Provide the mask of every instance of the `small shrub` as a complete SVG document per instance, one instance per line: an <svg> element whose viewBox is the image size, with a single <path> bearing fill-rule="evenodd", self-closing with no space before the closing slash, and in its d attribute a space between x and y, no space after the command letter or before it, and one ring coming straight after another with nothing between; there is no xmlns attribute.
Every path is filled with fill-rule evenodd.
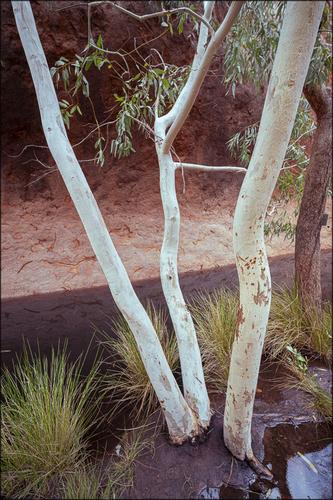
<svg viewBox="0 0 333 500"><path fill-rule="evenodd" d="M93 415L98 403L95 393L96 388L98 363L84 380L81 375L82 364L79 359L74 365L69 363L65 348L52 351L51 361L39 354L34 355L25 345L22 357L18 359L12 372L5 368L3 373L1 386L2 392L1 461L3 495L20 498L29 495L36 497L45 496L56 477L78 467L86 457L87 433L94 423Z"/></svg>
<svg viewBox="0 0 333 500"><path fill-rule="evenodd" d="M200 294L195 298L190 307L196 327L202 358L206 382L212 392L220 392L226 388L230 362L233 341L235 333L237 321L238 299L237 295L231 291L217 290L210 295L206 294Z"/></svg>
<svg viewBox="0 0 333 500"><path fill-rule="evenodd" d="M128 409L134 422L146 417L158 407L158 400L147 374L134 337L125 319L122 317L112 324L112 335L99 331L103 338L101 344L109 355L107 373L105 377L106 392L112 395L112 404L111 418L120 410ZM167 331L167 315L161 310L157 310L152 304L148 304L147 311L155 329L170 367L174 373L179 367L179 359L176 338Z"/></svg>

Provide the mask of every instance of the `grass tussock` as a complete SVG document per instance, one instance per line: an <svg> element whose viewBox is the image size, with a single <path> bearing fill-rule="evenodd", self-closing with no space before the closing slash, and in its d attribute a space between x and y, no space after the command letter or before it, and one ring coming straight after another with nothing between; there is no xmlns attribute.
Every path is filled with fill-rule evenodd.
<svg viewBox="0 0 333 500"><path fill-rule="evenodd" d="M147 374L134 337L125 319L122 317L112 325L112 333L100 332L103 338L101 343L108 356L108 372L105 377L106 393L111 395L113 405L110 417L112 418L120 409L125 412L126 408L134 422L147 418L158 406L158 400ZM176 338L167 331L167 318L166 314L149 303L147 307L147 312L152 322L161 344L170 367L173 372L177 372L179 365L179 359Z"/></svg>
<svg viewBox="0 0 333 500"><path fill-rule="evenodd" d="M117 447L117 451L109 458L105 459L105 457L98 463L91 460L87 461L75 470L62 478L61 498L68 500L73 499L113 499L120 498L124 491L133 485L134 471L134 465L138 456L151 445L150 441L143 438L142 433L126 432Z"/></svg>
<svg viewBox="0 0 333 500"><path fill-rule="evenodd" d="M295 388L305 392L311 396L311 400L309 403L309 407L314 410L326 421L332 423L332 396L329 392L322 388L318 382L316 377L307 370L301 370L297 365L289 363L285 374L282 381L279 385L281 389L288 389Z"/></svg>
<svg viewBox="0 0 333 500"><path fill-rule="evenodd" d="M190 307L195 324L201 352L206 382L211 392L220 392L226 388L233 341L235 333L237 321L238 297L235 293L225 290L217 290L210 294L200 294L195 298Z"/></svg>
<svg viewBox="0 0 333 500"><path fill-rule="evenodd" d="M273 293L271 311L265 340L264 351L267 358L273 361L277 361L285 367L285 373L280 387L285 389L296 388L305 392L311 396L310 407L318 412L324 420L332 422L332 395L320 386L315 376L308 371L308 359L319 359L329 364L332 358L332 308L330 304L324 304L320 315L316 309L304 309L295 286L291 290L283 289Z"/></svg>
<svg viewBox="0 0 333 500"><path fill-rule="evenodd" d="M96 394L98 362L86 378L82 377L82 364L80 360L70 365L65 347L52 352L51 360L38 354L34 355L29 348L25 346L22 357L17 361L12 372L5 368L3 372L1 386L2 396L1 456L2 482L2 494L14 498L22 498L31 495L35 498L47 495L55 478L74 470L81 466L86 457L87 433L94 424L94 416L98 403Z"/></svg>
<svg viewBox="0 0 333 500"><path fill-rule="evenodd" d="M283 289L273 293L271 311L265 341L265 352L266 356L272 359L285 359L287 346L292 346L299 351L304 352L313 357L319 358L326 362L330 362L332 358L332 308L330 304L323 304L322 316L317 310L309 308L305 309L302 305L297 289L294 286L291 290Z"/></svg>
<svg viewBox="0 0 333 500"><path fill-rule="evenodd" d="M332 396L320 386L317 380L308 370L308 357L319 358L328 363L332 356L331 336L332 320L332 310L330 305L324 304L321 316L314 310L304 310L295 288L290 290L284 289L273 293L271 311L265 342L264 351L266 359L281 364L285 367L284 388L296 387L312 396L311 405L325 420L332 421ZM203 361L206 381L211 392L221 392L226 388L233 341L237 322L238 296L230 291L219 290L210 295L206 294L199 294L190 306L194 318Z"/></svg>

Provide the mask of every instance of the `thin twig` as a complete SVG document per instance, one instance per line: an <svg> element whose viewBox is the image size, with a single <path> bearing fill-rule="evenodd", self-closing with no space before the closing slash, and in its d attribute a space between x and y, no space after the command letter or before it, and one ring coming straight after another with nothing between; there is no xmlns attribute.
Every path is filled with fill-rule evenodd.
<svg viewBox="0 0 333 500"><path fill-rule="evenodd" d="M176 169L177 168L184 168L193 170L216 171L236 172L243 173L244 173L248 170L244 167L226 166L211 166L196 164L179 162L175 162Z"/></svg>
<svg viewBox="0 0 333 500"><path fill-rule="evenodd" d="M33 147L45 149L48 149L48 146L44 146L32 144L27 144L29 145L24 146L20 153L17 155L11 155L9 154L5 151L3 151L8 157L13 158L18 158L23 154L26 149Z"/></svg>
<svg viewBox="0 0 333 500"><path fill-rule="evenodd" d="M175 14L179 12L186 12L200 20L204 24L206 25L210 33L210 34L214 34L214 30L212 26L202 16L191 9L187 7L179 7L174 9L166 10L148 14L140 15L134 13L117 4L114 2L106 0L99 0L101 1L89 2L88 5L110 4L115 7L122 12L128 15L141 22L157 17L163 17Z"/></svg>

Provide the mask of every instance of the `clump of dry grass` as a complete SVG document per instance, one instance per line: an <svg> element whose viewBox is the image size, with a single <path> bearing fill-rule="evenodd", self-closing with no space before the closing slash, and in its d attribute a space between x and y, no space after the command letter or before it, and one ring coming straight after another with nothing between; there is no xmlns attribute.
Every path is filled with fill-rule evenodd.
<svg viewBox="0 0 333 500"><path fill-rule="evenodd" d="M296 388L305 392L312 397L311 408L316 409L325 420L332 421L332 395L320 386L316 378L308 370L308 358L318 358L329 364L332 357L332 337L331 333L332 325L332 309L330 304L324 304L320 315L315 308L304 308L296 288L289 289L283 289L273 293L270 319L266 335L264 348L266 357L273 361L277 361L285 367L285 373L280 388Z"/></svg>
<svg viewBox="0 0 333 500"><path fill-rule="evenodd" d="M108 372L105 377L106 394L111 394L112 404L111 419L120 409L123 411L128 409L130 417L136 422L152 413L158 407L158 400L147 374L134 337L125 319L122 317L112 325L112 333L99 332L103 338L101 343L109 357L106 362L108 366ZM167 314L149 303L147 307L147 312L152 322L162 346L167 360L172 371L176 372L179 366L179 358L175 336L170 334L167 328Z"/></svg>
<svg viewBox="0 0 333 500"><path fill-rule="evenodd" d="M305 392L311 396L311 400L309 404L310 408L317 411L327 422L332 422L332 395L319 385L317 378L306 369L302 369L294 363L289 362L285 373L283 379L279 385L283 389L288 389L295 388Z"/></svg>
<svg viewBox="0 0 333 500"><path fill-rule="evenodd" d="M206 381L211 392L220 392L226 388L232 347L237 323L238 297L235 293L227 290L217 290L210 294L198 294L194 299L190 306L195 324L202 357L203 364Z"/></svg>
<svg viewBox="0 0 333 500"><path fill-rule="evenodd" d="M283 385L285 388L296 387L312 395L312 406L327 420L332 420L332 397L328 392L321 388L315 377L308 372L308 361L305 353L317 357L327 362L331 359L331 326L332 314L331 307L325 303L321 317L315 310L304 310L299 297L295 288L290 290L284 289L273 293L271 313L266 336L264 350L266 359L283 364L286 369ZM206 380L210 390L214 392L220 392L226 388L233 341L237 323L238 295L229 291L217 290L212 295L204 294L198 295L190 306L195 323L202 356Z"/></svg>
<svg viewBox="0 0 333 500"><path fill-rule="evenodd" d="M45 496L54 482L59 476L80 466L86 458L87 434L94 424L94 415L98 405L98 400L96 396L98 363L94 366L86 378L81 377L82 359L73 364L69 363L65 347L52 352L51 360L38 354L33 354L29 348L25 346L22 357L18 359L11 373L6 367L3 372L1 385L2 393L1 458L2 482L2 493L12 498L22 498L31 495L35 498Z"/></svg>
<svg viewBox="0 0 333 500"><path fill-rule="evenodd" d="M332 309L330 304L324 304L321 316L315 309L307 308L305 310L295 286L291 289L282 289L273 293L271 311L264 346L266 356L271 359L277 359L284 360L286 353L287 346L292 346L299 351L308 353L313 357L318 357L327 362L330 362L332 355L332 336L331 332L332 324Z"/></svg>
<svg viewBox="0 0 333 500"><path fill-rule="evenodd" d="M120 498L124 491L133 485L134 469L135 461L140 454L151 446L151 440L143 438L143 432L137 432L129 431L124 433L121 441L117 446L117 452L115 452L108 458L105 464L105 457L99 462L88 460L76 469L62 477L60 492L61 498L66 500L77 499L113 499Z"/></svg>

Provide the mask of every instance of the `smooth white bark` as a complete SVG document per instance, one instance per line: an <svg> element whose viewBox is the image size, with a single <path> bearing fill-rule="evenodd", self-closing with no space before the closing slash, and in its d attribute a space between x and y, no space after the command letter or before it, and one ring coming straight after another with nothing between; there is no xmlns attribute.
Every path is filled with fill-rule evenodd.
<svg viewBox="0 0 333 500"><path fill-rule="evenodd" d="M127 321L135 337L145 367L162 407L172 440L179 443L198 433L198 425L195 416L184 399L171 371L149 317L136 295L120 258L115 248L100 211L68 139L61 115L56 94L42 46L38 34L29 1L13 1L12 5L18 30L30 69L36 92L44 133L51 153L57 165L87 234L98 261L104 273L114 300Z"/></svg>
<svg viewBox="0 0 333 500"><path fill-rule="evenodd" d="M185 399L198 417L200 426L203 430L209 426L211 416L210 403L205 382L200 351L192 318L188 310L180 288L178 276L177 260L179 243L180 215L176 192L175 179L176 168L180 165L174 162L170 151L175 137L182 126L192 107L213 57L229 30L235 18L241 7L242 2L233 2L224 21L207 46L208 40L208 30L206 24L201 23L197 49L189 77L173 107L165 116L156 117L154 130L157 138L156 147L160 170L160 186L164 217L164 234L160 260L160 272L162 287L177 338L179 351ZM214 2L204 2L205 9L204 17L208 23L211 18Z"/></svg>
<svg viewBox="0 0 333 500"><path fill-rule="evenodd" d="M224 20L216 32L212 37L206 49L208 33L205 25L201 25L196 56L193 61L190 76L186 84L183 88L176 102L168 114L163 117L166 127L170 126L162 146L162 152L165 154L169 153L176 137L181 129L191 110L207 73L213 58L224 39L229 32L244 2L242 1L233 1ZM205 1L205 18L210 19L214 3L213 1Z"/></svg>
<svg viewBox="0 0 333 500"><path fill-rule="evenodd" d="M324 1L288 1L282 28L268 88L255 148L241 189L236 207L233 230L233 241L240 286L240 307L238 317L238 325L232 351L224 419L224 442L233 455L240 459L254 460L251 444L251 422L263 343L265 336L271 301L271 279L264 241L264 222L266 211L278 177L286 152L314 46L324 5Z"/></svg>

